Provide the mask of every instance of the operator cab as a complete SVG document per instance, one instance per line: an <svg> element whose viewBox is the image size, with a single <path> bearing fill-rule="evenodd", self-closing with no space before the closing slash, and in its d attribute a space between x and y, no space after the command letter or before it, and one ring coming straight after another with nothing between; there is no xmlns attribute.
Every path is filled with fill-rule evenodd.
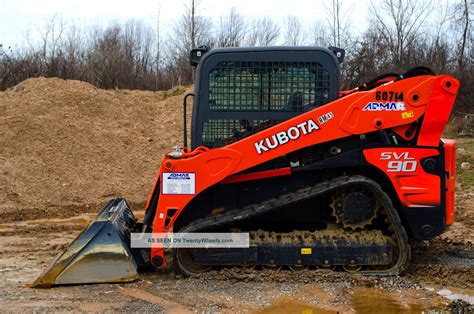
<svg viewBox="0 0 474 314"><path fill-rule="evenodd" d="M231 143L332 101L338 97L339 87L339 65L344 57L344 50L332 47L328 49L319 47L270 47L226 48L209 49L205 46L191 50L191 64L197 66L195 92L192 120L192 150L201 145L211 148L220 147Z"/></svg>

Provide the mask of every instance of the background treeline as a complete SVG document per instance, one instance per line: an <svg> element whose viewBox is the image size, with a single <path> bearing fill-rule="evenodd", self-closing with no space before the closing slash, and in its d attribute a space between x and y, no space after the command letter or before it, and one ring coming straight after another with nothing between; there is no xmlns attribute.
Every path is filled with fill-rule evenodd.
<svg viewBox="0 0 474 314"><path fill-rule="evenodd" d="M40 40L31 40L25 45L13 48L0 46L0 91L12 86L27 78L40 76L82 80L103 88L117 88L159 90L193 83L193 71L189 63L189 50L202 44L212 47L266 46L275 45L305 45L334 46L346 48L346 59L342 66L341 88L347 88L359 85L382 73L389 72L401 73L413 66L426 65L438 73L452 74L462 81L462 89L458 97L456 110L462 112L473 112L473 61L474 51L472 27L473 0L438 1L396 0L382 0L369 2L366 31L356 31L351 21L355 10L341 0L323 0L326 20L319 20L308 25L295 16L288 16L282 21L267 17L248 19L235 8L231 8L228 14L217 19L207 18L204 10L205 0L186 0L184 12L165 36L160 28L160 10L156 11L154 25L137 20L114 23L106 27L97 25L82 26L66 21L60 16L54 16L40 28Z"/></svg>

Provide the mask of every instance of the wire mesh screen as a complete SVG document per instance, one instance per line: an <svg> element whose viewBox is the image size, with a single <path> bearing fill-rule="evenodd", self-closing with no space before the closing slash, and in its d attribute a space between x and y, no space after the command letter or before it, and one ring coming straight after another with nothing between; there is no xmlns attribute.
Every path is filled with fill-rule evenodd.
<svg viewBox="0 0 474 314"><path fill-rule="evenodd" d="M215 119L211 119L203 123L202 144L210 148L223 146L234 142L281 122L276 120L235 120Z"/></svg>
<svg viewBox="0 0 474 314"><path fill-rule="evenodd" d="M209 73L209 97L210 111L279 111L296 112L305 111L323 105L329 101L329 73L319 62L307 62L231 61L220 61Z"/></svg>

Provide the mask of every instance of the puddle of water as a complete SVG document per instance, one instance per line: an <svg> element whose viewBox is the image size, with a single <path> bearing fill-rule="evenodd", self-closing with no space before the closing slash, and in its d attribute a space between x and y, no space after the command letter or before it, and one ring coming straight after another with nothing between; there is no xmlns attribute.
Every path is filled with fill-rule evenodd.
<svg viewBox="0 0 474 314"><path fill-rule="evenodd" d="M315 306L302 303L295 300L279 299L270 306L263 309L255 313L264 314L308 314L329 314L338 313L335 311L333 311L316 307Z"/></svg>
<svg viewBox="0 0 474 314"><path fill-rule="evenodd" d="M472 293L464 294L462 290L456 291L458 289L449 288L451 289L442 289L436 292L438 294L452 301L460 299L472 305L474 304L474 293Z"/></svg>
<svg viewBox="0 0 474 314"><path fill-rule="evenodd" d="M356 288L351 298L353 309L358 313L409 313L436 312L442 310L444 307L440 300L438 300L431 298L423 298L418 292L414 291L388 292L376 289L364 288Z"/></svg>

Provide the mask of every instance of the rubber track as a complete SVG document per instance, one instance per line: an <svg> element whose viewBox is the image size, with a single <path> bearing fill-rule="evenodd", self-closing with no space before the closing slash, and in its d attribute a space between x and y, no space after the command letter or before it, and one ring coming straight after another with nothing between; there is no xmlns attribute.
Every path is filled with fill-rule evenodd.
<svg viewBox="0 0 474 314"><path fill-rule="evenodd" d="M395 239L397 240L399 246L398 251L398 261L392 268L384 270L364 270L357 272L360 274L370 275L389 276L398 275L402 273L408 265L410 258L410 247L408 243L408 238L397 211L393 208L392 201L376 182L363 176L343 176L316 185L311 187L306 187L290 193L284 194L260 203L249 205L241 209L231 211L215 216L199 219L181 230L179 232L197 232L251 218L270 211L288 206L292 204L313 198L340 188L348 188L352 186L364 186L373 192L373 194L384 208L389 219L393 226ZM184 269L178 259L178 264L182 272L186 275L194 275L194 273Z"/></svg>

